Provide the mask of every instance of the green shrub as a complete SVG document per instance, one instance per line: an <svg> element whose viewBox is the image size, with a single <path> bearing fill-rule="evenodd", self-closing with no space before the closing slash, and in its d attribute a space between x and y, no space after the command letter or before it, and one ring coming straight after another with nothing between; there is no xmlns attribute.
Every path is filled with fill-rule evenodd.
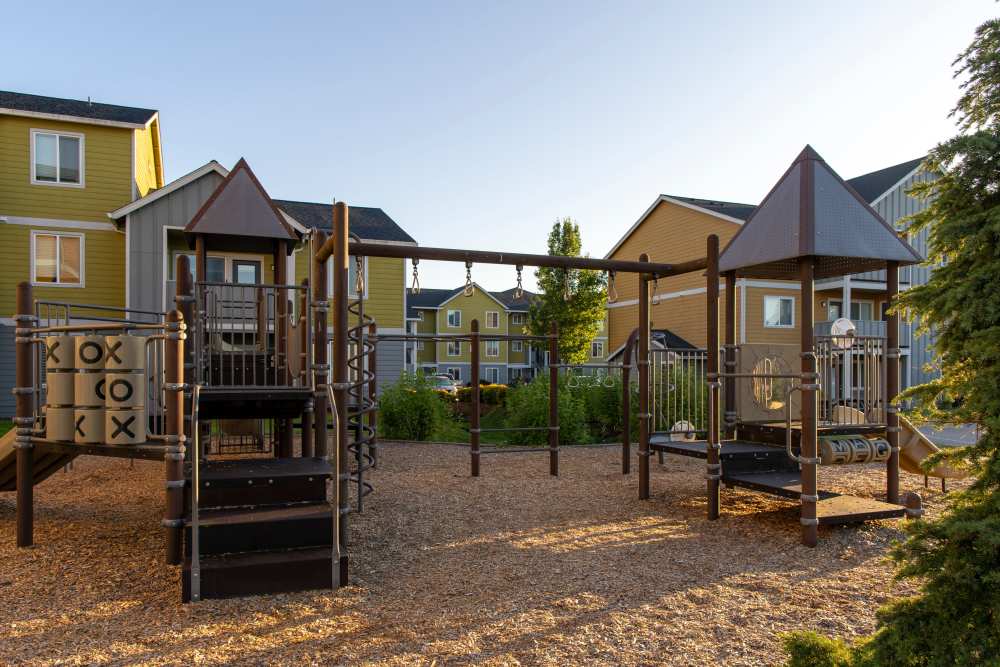
<svg viewBox="0 0 1000 667"><path fill-rule="evenodd" d="M379 399L379 427L382 437L393 439L413 440L417 441L429 439L433 433L441 429L447 417L445 404L431 382L422 374L404 373L397 382L386 388Z"/></svg>
<svg viewBox="0 0 1000 667"><path fill-rule="evenodd" d="M507 428L536 427L548 427L549 391L549 377L543 373L527 384L508 390L507 395L507 416L505 424ZM559 423L559 444L581 444L589 441L586 425L586 415L583 403L567 386L565 378L560 378L558 397ZM525 444L540 445L548 442L548 433L545 429L535 431L511 431L508 436L508 441L513 444Z"/></svg>
<svg viewBox="0 0 1000 667"><path fill-rule="evenodd" d="M798 632L791 634L786 634L782 636L784 648L789 657L786 667L847 667L852 664L852 657L850 649L843 641L827 638L812 632Z"/></svg>
<svg viewBox="0 0 1000 667"><path fill-rule="evenodd" d="M480 388L480 398L481 402L487 405L505 405L508 388L506 385L496 384L488 384Z"/></svg>
<svg viewBox="0 0 1000 667"><path fill-rule="evenodd" d="M459 387L456 394L456 398L458 402L466 403L470 403L472 400L472 387Z"/></svg>

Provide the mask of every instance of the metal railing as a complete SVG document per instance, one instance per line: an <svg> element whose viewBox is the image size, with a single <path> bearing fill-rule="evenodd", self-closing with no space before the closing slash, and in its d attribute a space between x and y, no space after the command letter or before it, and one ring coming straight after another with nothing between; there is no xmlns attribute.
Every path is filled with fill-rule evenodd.
<svg viewBox="0 0 1000 667"><path fill-rule="evenodd" d="M196 309L193 336L196 380L207 388L214 387L270 388L308 386L306 379L311 373L312 355L302 355L297 352L299 334L295 323L306 328L306 348L311 349L312 339L311 312L297 313L296 306L303 295L308 303L311 299L310 288L304 285L240 284L216 282L198 282L195 286ZM300 322L299 315L304 316L304 322Z"/></svg>
<svg viewBox="0 0 1000 667"><path fill-rule="evenodd" d="M706 431L708 424L707 351L703 349L660 348L650 350L650 401L652 416L651 431L693 438L695 433Z"/></svg>
<svg viewBox="0 0 1000 667"><path fill-rule="evenodd" d="M819 396L819 418L821 423L834 424L864 424L885 425L887 421L886 354L886 339L878 336L857 336L840 338L826 337L817 337L815 342L820 389Z"/></svg>

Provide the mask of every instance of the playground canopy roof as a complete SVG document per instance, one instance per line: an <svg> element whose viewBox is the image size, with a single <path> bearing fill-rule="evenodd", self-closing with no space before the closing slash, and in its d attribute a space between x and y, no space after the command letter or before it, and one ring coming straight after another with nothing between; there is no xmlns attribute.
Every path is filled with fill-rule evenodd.
<svg viewBox="0 0 1000 667"><path fill-rule="evenodd" d="M798 258L815 257L815 278L831 277L885 268L886 261L896 261L903 265L922 262L920 254L898 235L858 192L843 180L808 144L722 252L719 263L719 272L752 278L793 279L799 276Z"/></svg>
<svg viewBox="0 0 1000 667"><path fill-rule="evenodd" d="M277 241L297 241L299 237L261 185L245 160L241 158L202 206L185 228L185 234L191 243L194 236L201 234L207 237L223 237L230 239L237 237L250 246ZM291 243L286 250L291 252Z"/></svg>

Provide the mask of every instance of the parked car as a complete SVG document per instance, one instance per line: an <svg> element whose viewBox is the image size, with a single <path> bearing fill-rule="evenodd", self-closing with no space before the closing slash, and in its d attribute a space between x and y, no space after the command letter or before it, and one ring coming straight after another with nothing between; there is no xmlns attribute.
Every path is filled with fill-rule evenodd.
<svg viewBox="0 0 1000 667"><path fill-rule="evenodd" d="M457 393L457 388L453 379L447 375L434 375L431 379L434 389L447 392L451 394Z"/></svg>

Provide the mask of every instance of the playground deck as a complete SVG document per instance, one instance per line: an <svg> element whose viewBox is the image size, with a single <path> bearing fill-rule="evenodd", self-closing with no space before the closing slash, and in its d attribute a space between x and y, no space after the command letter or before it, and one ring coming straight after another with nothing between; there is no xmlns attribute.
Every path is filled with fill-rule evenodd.
<svg viewBox="0 0 1000 667"><path fill-rule="evenodd" d="M0 494L0 591L1 663L50 664L302 663L403 665L437 663L520 664L701 664L756 665L781 663L779 632L805 627L848 638L873 630L875 609L892 595L909 592L891 581L892 569L883 556L902 532L901 521L879 521L860 526L823 528L816 550L797 545L796 502L737 488L724 490L723 513L716 523L705 519L703 460L669 455L667 466L651 465L653 492L650 502L635 499L635 476L621 477L618 449L563 449L561 477L549 477L545 453L484 459L482 478L467 476L468 449L459 446L386 443L373 478L380 491L351 523L351 539L360 552L348 588L180 605L181 571L162 564L162 463L81 456L68 474L60 473L36 487L38 543L28 550L14 547L14 497ZM877 465L828 467L820 471L825 488L860 497L884 492L884 468ZM922 490L931 517L942 509L942 495L935 489ZM903 473L903 488L919 487L922 478Z"/></svg>

